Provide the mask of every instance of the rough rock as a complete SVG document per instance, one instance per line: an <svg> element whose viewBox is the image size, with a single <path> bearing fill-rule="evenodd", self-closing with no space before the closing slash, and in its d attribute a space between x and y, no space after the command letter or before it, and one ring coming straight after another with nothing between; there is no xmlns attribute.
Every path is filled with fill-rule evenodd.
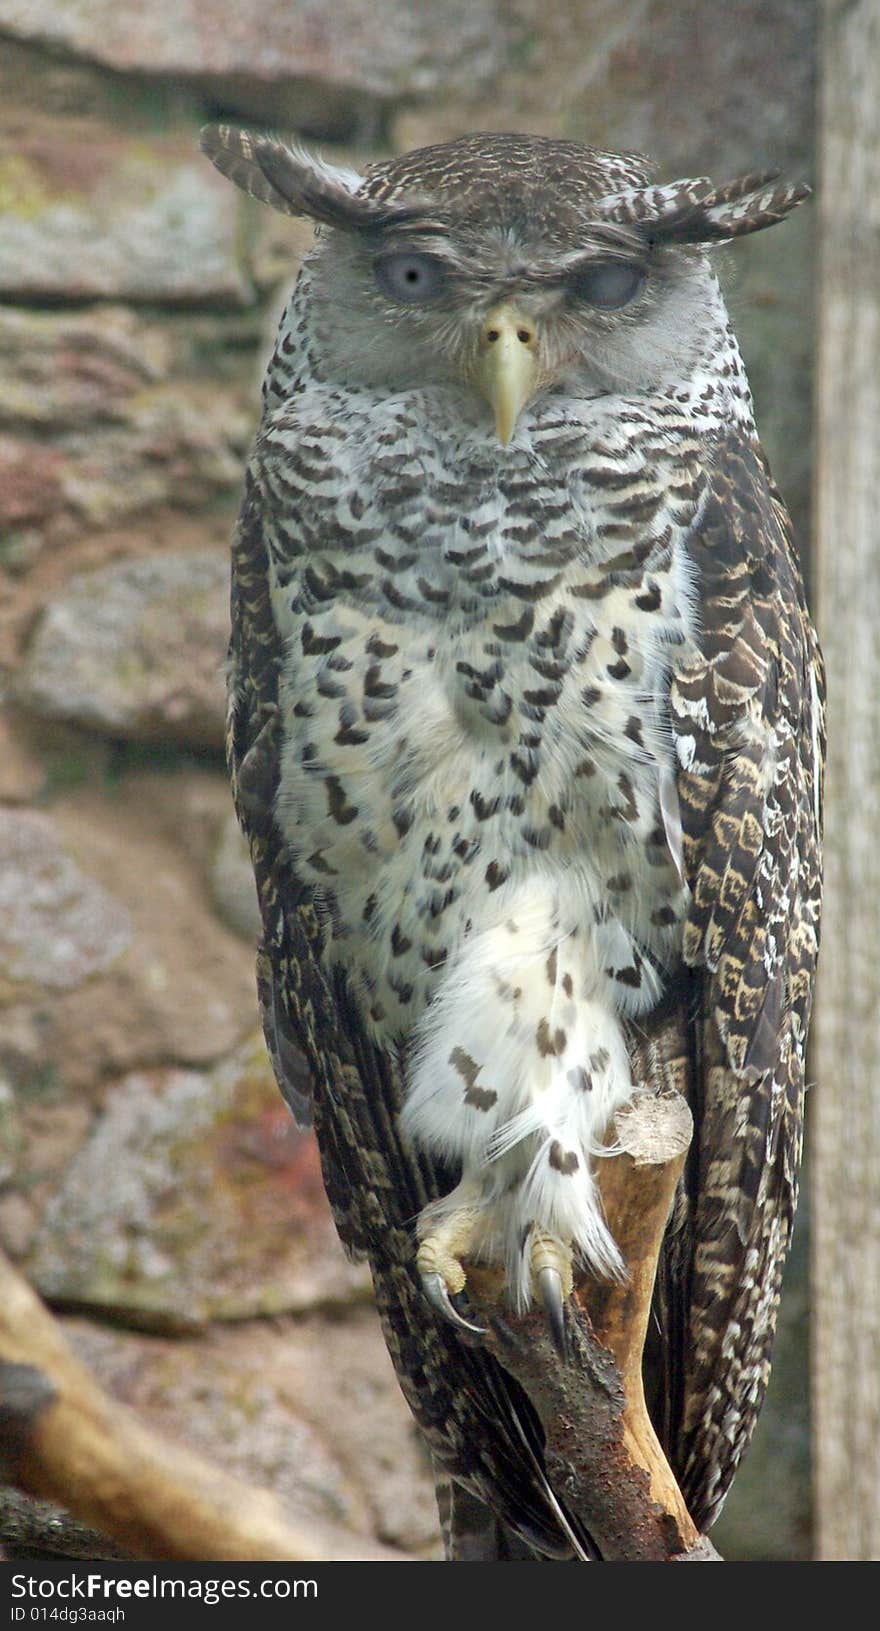
<svg viewBox="0 0 880 1631"><path fill-rule="evenodd" d="M64 1101L54 1072L44 1062L25 1087L17 1082L7 1104L7 1152L12 1158L0 1181L0 1245L14 1259L25 1259L33 1245L47 1198L56 1192L68 1166L90 1132L93 1109L84 1101ZM3 1013L3 1032L7 1017Z"/></svg>
<svg viewBox="0 0 880 1631"><path fill-rule="evenodd" d="M14 1189L0 1194L0 1246L15 1261L25 1257L33 1242L38 1222L38 1210L33 1201Z"/></svg>
<svg viewBox="0 0 880 1631"><path fill-rule="evenodd" d="M260 291L273 290L279 284L284 286L285 304L303 257L315 242L314 224L306 218L291 218L269 209L255 200L243 199L243 215L247 223L250 245L249 270ZM272 342L281 312L281 303L271 300L269 314L263 313L263 330L272 324ZM341 154L333 152L332 159L355 169L362 169L363 155ZM271 353L268 347L261 344L260 378Z"/></svg>
<svg viewBox="0 0 880 1631"><path fill-rule="evenodd" d="M57 1081L51 1073L45 1071L24 1090L19 1086L14 1093L10 1132L13 1142L14 1161L0 1195L0 1244L14 1259L23 1260L32 1248L47 1198L55 1193L67 1167L86 1141L94 1113L88 1103L80 1101L64 1101L59 1093Z"/></svg>
<svg viewBox="0 0 880 1631"><path fill-rule="evenodd" d="M0 525L6 540L13 534L42 523L61 508L63 501L62 472L62 457L56 449L40 447L19 437L0 436Z"/></svg>
<svg viewBox="0 0 880 1631"><path fill-rule="evenodd" d="M179 845L204 883L211 901L220 919L253 947L260 928L252 868L246 842L235 817L230 785L225 771L178 770L173 777L150 771L139 772L133 782L140 796L146 798L156 811L156 820L167 837Z"/></svg>
<svg viewBox="0 0 880 1631"><path fill-rule="evenodd" d="M0 292L8 299L91 299L112 297L186 304L245 303L251 298L250 284L239 260L237 195L198 154L194 129L175 137L132 133L86 120L58 120L17 131L15 144L0 161L3 230L0 236Z"/></svg>
<svg viewBox="0 0 880 1631"><path fill-rule="evenodd" d="M214 1062L239 1044L253 1030L257 1014L252 950L218 921L199 873L193 871L184 825L183 794L191 779L170 767L166 774L126 776L106 794L87 786L70 793L53 812L71 850L91 874L102 876L128 910L133 930L132 945L124 958L105 976L61 1001L52 1014L52 1051L61 1050L60 1060L69 1082L85 1081L88 1070L105 1075L170 1060L200 1065ZM204 777L225 794L224 777L219 774Z"/></svg>
<svg viewBox="0 0 880 1631"><path fill-rule="evenodd" d="M206 877L214 846L207 842L201 850L185 802L194 785L214 789L214 807L228 809L228 794L222 772L174 772L116 776L107 784L73 784L77 761L71 762L69 784L47 816L15 811L0 812L3 823L24 819L27 835L48 829L76 879L96 880L124 915L130 937L120 956L106 961L112 942L104 934L95 952L87 938L89 978L67 990L42 983L43 955L32 938L43 919L33 925L18 859L26 845L17 843L7 876L12 922L25 946L30 981L10 983L3 995L12 1002L0 1027L0 1065L14 1085L30 1093L54 1083L61 1092L91 1093L101 1082L132 1070L173 1061L205 1066L236 1047L258 1024L252 949L221 923L210 905ZM85 931L77 910L73 914L73 947ZM49 946L51 969L69 941ZM24 954L17 942L11 949L18 967Z"/></svg>
<svg viewBox="0 0 880 1631"><path fill-rule="evenodd" d="M0 1067L4 1076L15 1088L45 1080L46 1050L45 1011L25 988L20 993L21 1000L3 1006L0 1033Z"/></svg>
<svg viewBox="0 0 880 1631"><path fill-rule="evenodd" d="M33 800L40 792L45 782L45 769L20 723L7 714L0 713L0 803L26 803ZM0 708L4 700L0 695Z"/></svg>
<svg viewBox="0 0 880 1631"><path fill-rule="evenodd" d="M40 430L64 431L73 424L96 425L130 420L134 398L172 373L172 340L167 327L118 305L100 305L86 309L51 312L6 306L0 312L0 354L5 386L0 404L0 425L26 425Z"/></svg>
<svg viewBox="0 0 880 1631"><path fill-rule="evenodd" d="M179 845L204 883L217 916L253 949L261 928L256 898L256 891L248 847L235 816L229 782L225 772L212 773L180 770L173 776L141 771L134 780L139 796L146 798L156 811L156 821L168 839Z"/></svg>
<svg viewBox="0 0 880 1631"><path fill-rule="evenodd" d="M331 1332L328 1321L312 1318L287 1324L264 1352L265 1375L282 1380L298 1403L298 1407L325 1440L345 1445L346 1455L359 1470L359 1478L370 1499L375 1516L377 1538L427 1556L440 1556L437 1510L428 1454L403 1399L373 1309L354 1311L338 1332Z"/></svg>
<svg viewBox="0 0 880 1631"><path fill-rule="evenodd" d="M40 564L46 578L61 571L61 548L88 546L115 526L125 537L106 547L134 553L137 529L152 528L159 543L171 539L186 549L185 526L198 522L201 543L210 537L226 550L241 492L243 463L256 418L258 394L253 357L260 331L257 316L226 317L186 314L147 317L117 305L98 304L85 310L45 311L0 307L0 370L5 384L0 407L0 519L6 568L21 581ZM39 586L43 596L54 587L49 580Z"/></svg>
<svg viewBox="0 0 880 1631"><path fill-rule="evenodd" d="M230 1356L221 1334L199 1344L99 1330L80 1319L65 1321L65 1334L105 1388L137 1411L140 1420L169 1438L205 1455L228 1472L274 1493L293 1517L339 1523L361 1534L370 1532L370 1511L352 1476L344 1438L333 1435L323 1440L299 1413L299 1403L280 1377L267 1378L263 1364L264 1328L252 1329Z"/></svg>
<svg viewBox="0 0 880 1631"><path fill-rule="evenodd" d="M249 943L255 945L262 927L249 851L234 813L231 809L224 822L217 842L210 873L211 896L220 917Z"/></svg>
<svg viewBox="0 0 880 1631"><path fill-rule="evenodd" d="M0 1188L6 1184L15 1171L15 1165L21 1149L22 1137L13 1090L7 1082L0 1077Z"/></svg>
<svg viewBox="0 0 880 1631"><path fill-rule="evenodd" d="M592 8L591 50L572 54L570 41L581 14L576 0L551 0L551 11L539 5L550 26L536 29L540 49L543 42L555 74L567 74L568 130L573 137L599 145L648 152L670 173L698 174L718 172L719 181L772 164L800 166L809 155L814 132L816 7L811 0L778 0L770 7L761 0L738 0L733 27L730 7L707 5L699 0L599 0ZM719 90L730 91L719 109ZM540 0L531 0L536 16Z"/></svg>
<svg viewBox="0 0 880 1631"><path fill-rule="evenodd" d="M0 358L5 386L0 405L0 425L11 431L25 426L40 433L65 434L86 427L92 439L106 427L148 428L160 406L167 431L180 428L167 414L183 396L204 411L221 390L225 400L209 419L211 438L241 453L259 400L247 352L258 341L259 317L252 314L203 314L171 312L150 315L119 304L97 303L86 308L50 311L10 306L0 308Z"/></svg>
<svg viewBox="0 0 880 1631"><path fill-rule="evenodd" d="M37 109L41 120L58 117L81 117L85 108L92 117L107 121L119 121L121 112L118 79L96 64L17 40L4 30L0 19L0 127L13 134L32 127ZM156 88L132 81L126 86L125 119L136 118L145 125L156 126Z"/></svg>
<svg viewBox="0 0 880 1631"><path fill-rule="evenodd" d="M590 0L588 9L581 0L511 0L509 12L516 16L517 40L491 96L474 105L466 87L451 82L447 94L422 107L404 109L395 126L395 146L400 150L461 133L464 129L525 130L581 141L600 148L647 153L662 166L665 175L717 173L720 180L774 163L800 170L810 160L815 130L816 39L818 15L816 0L738 0L735 8L699 0Z"/></svg>
<svg viewBox="0 0 880 1631"><path fill-rule="evenodd" d="M109 0L91 0L87 6L71 6L68 0L0 0L0 28L23 40L36 41L100 62L115 70L256 81L262 88L317 79L331 99L337 87L382 98L435 95L451 82L472 93L491 79L519 40L521 29L503 0L437 0L429 7L414 6L405 0L338 0L328 7L324 0L261 0L257 7L243 8L234 0L189 0L184 9L174 0L158 0L134 13Z"/></svg>
<svg viewBox="0 0 880 1631"><path fill-rule="evenodd" d="M223 740L225 705L223 666L228 638L229 565L223 554L203 551L178 556L167 554L117 565L72 577L48 607L34 634L18 691L25 706L54 718L76 721L114 736L221 748Z"/></svg>
<svg viewBox="0 0 880 1631"><path fill-rule="evenodd" d="M81 871L64 848L54 824L46 816L25 810L0 809L0 995L9 998L20 984L34 984L53 992L77 989L92 976L110 968L131 943L131 923L124 906L99 883Z"/></svg>
<svg viewBox="0 0 880 1631"><path fill-rule="evenodd" d="M367 1292L366 1270L348 1264L337 1241L322 1186L313 1137L296 1129L278 1093L262 1043L258 1040L209 1073L173 1069L132 1075L115 1088L89 1139L72 1161L57 1193L49 1202L29 1267L36 1282L47 1297L106 1310L152 1328L186 1329L210 1319L231 1319L347 1303Z"/></svg>

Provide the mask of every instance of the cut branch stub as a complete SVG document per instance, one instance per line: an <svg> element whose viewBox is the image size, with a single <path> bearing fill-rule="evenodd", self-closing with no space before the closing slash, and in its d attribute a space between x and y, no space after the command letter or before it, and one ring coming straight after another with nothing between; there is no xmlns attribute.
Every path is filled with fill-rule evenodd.
<svg viewBox="0 0 880 1631"><path fill-rule="evenodd" d="M602 1560L719 1561L717 1553L695 1528L648 1416L642 1384L642 1358L661 1243L692 1134L692 1119L686 1101L677 1093L638 1096L615 1120L614 1152L597 1163L597 1178L608 1223L626 1264L627 1280L613 1285L582 1275L577 1279L568 1318L569 1354L566 1362L556 1353L542 1311L515 1317L505 1303L499 1273L476 1266L468 1266L469 1296L491 1327L487 1343L528 1394L544 1429L547 1476L570 1516L590 1538Z"/></svg>
<svg viewBox="0 0 880 1631"><path fill-rule="evenodd" d="M619 1153L598 1163L597 1179L607 1222L627 1266L627 1281L614 1284L581 1276L575 1287L576 1301L588 1318L594 1338L613 1353L624 1390L623 1443L633 1463L647 1471L652 1499L674 1518L682 1540L679 1552L689 1549L699 1538L648 1415L642 1380L642 1359L661 1244L693 1131L692 1115L683 1097L675 1095L643 1096L617 1114L615 1129Z"/></svg>

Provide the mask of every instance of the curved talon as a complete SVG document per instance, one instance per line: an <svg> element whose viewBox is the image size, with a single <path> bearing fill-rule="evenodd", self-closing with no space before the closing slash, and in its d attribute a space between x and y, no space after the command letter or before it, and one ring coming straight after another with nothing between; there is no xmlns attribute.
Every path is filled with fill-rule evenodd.
<svg viewBox="0 0 880 1631"><path fill-rule="evenodd" d="M422 1273L421 1280L424 1293L434 1308L455 1327L472 1335L483 1337L488 1334L487 1328L475 1324L464 1319L453 1305L447 1285L441 1274L436 1272Z"/></svg>
<svg viewBox="0 0 880 1631"><path fill-rule="evenodd" d="M537 1272L535 1277L536 1289L547 1316L551 1336L556 1350L562 1360L567 1363L568 1359L568 1345L566 1333L562 1276L556 1268L549 1266L542 1266Z"/></svg>

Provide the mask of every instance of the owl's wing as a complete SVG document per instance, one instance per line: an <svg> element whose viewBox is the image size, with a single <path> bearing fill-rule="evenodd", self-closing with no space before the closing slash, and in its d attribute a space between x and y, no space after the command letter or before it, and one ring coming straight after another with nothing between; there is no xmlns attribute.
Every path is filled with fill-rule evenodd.
<svg viewBox="0 0 880 1631"><path fill-rule="evenodd" d="M696 985L693 1082L696 1134L685 1184L684 1224L670 1240L662 1297L670 1340L682 1346L669 1360L676 1393L668 1446L693 1517L704 1527L717 1512L752 1430L766 1388L780 1283L795 1210L802 1129L806 1041L818 944L821 885L821 781L824 752L824 688L821 656L808 615L786 515L756 443L730 438L717 450L708 497L689 549L699 581L702 656L679 669L671 685L670 708L678 760L685 863L693 899L685 930L684 955Z"/></svg>
<svg viewBox="0 0 880 1631"><path fill-rule="evenodd" d="M484 1500L510 1532L545 1556L569 1556L590 1543L574 1535L547 1480L540 1451L541 1433L526 1396L486 1351L463 1345L455 1331L427 1305L416 1270L415 1220L429 1202L452 1187L453 1178L401 1144L395 1115L401 1100L400 1070L387 1053L375 1048L348 991L343 970L327 971L322 963L322 915L299 878L273 818L282 743L278 692L283 653L270 602L268 554L257 461L248 473L245 496L233 547L227 729L227 752L237 813L249 841L263 925L258 961L258 990L266 1041L281 1089L301 1123L314 1120L325 1184L339 1234L350 1253L369 1259L385 1338L405 1396L436 1460L478 1504Z"/></svg>

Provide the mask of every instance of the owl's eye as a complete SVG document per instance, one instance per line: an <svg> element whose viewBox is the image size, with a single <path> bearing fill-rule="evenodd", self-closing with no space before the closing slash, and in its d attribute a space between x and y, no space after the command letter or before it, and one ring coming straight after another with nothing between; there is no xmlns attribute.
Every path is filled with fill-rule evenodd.
<svg viewBox="0 0 880 1631"><path fill-rule="evenodd" d="M444 287L445 275L441 262L426 254L400 252L383 256L374 263L374 273L378 284L383 293L399 303L412 304L426 304L437 298Z"/></svg>
<svg viewBox="0 0 880 1631"><path fill-rule="evenodd" d="M645 280L645 273L641 267L622 261L609 260L596 262L580 270L569 282L576 298L601 310L616 310L629 304L641 290Z"/></svg>

